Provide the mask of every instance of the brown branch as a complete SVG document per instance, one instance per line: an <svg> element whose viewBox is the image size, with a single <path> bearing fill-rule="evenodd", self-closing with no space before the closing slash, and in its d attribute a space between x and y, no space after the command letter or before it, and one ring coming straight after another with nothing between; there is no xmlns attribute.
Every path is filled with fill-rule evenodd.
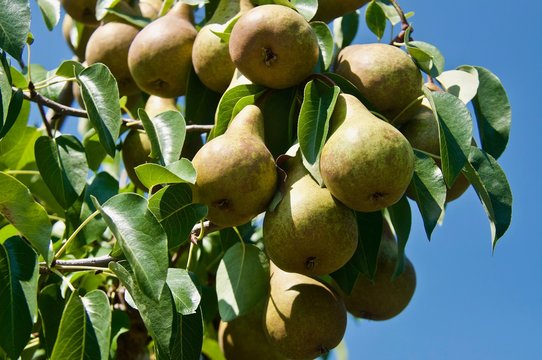
<svg viewBox="0 0 542 360"><path fill-rule="evenodd" d="M38 102L38 107L42 120L43 123L46 129L46 131L49 137L53 138L53 134L52 131L51 126L47 118L44 108L43 109L43 104L39 103ZM29 88L31 98L32 97L40 96L42 96L38 94L32 81L30 81L28 86Z"/></svg>
<svg viewBox="0 0 542 360"><path fill-rule="evenodd" d="M405 13L397 2L396 0L390 0L391 3L397 12L401 20L401 30L397 36L390 42L390 44L401 43L405 42L405 37L407 29L411 28L410 29L410 33L411 33L415 30L413 28L406 18ZM413 40L409 37L409 41Z"/></svg>

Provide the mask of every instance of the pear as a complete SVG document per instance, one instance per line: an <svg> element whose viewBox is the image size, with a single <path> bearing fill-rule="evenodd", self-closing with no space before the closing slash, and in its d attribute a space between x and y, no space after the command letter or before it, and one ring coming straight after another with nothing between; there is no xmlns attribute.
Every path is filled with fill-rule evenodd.
<svg viewBox="0 0 542 360"><path fill-rule="evenodd" d="M422 96L422 78L421 73L412 59L405 52L394 46L378 43L380 44L358 44L344 47L338 55L335 72L353 83L366 99L374 106L377 111L383 115L395 126L401 125L408 116L408 111L404 112L407 108L414 109L418 97Z"/></svg>
<svg viewBox="0 0 542 360"><path fill-rule="evenodd" d="M153 20L157 18L162 4L162 0L122 0L113 7L114 11L121 14L132 17L144 17ZM129 23L127 20L113 12L108 12L102 20L102 23L112 22L110 21Z"/></svg>
<svg viewBox="0 0 542 360"><path fill-rule="evenodd" d="M179 2L164 16L150 23L136 36L130 47L128 58L129 70L139 87L145 92L162 97L171 98L184 95L186 91L186 84L191 66L192 48L197 32L190 20L191 12L190 6Z"/></svg>
<svg viewBox="0 0 542 360"><path fill-rule="evenodd" d="M404 272L393 280L397 259L397 243L386 222L384 228L377 259L377 265L375 277L372 281L363 274L359 274L350 295L343 295L344 302L348 311L355 316L372 320L386 320L395 317L404 310L409 303L414 293L416 286L416 276L414 268L410 260L405 257L404 268Z"/></svg>
<svg viewBox="0 0 542 360"><path fill-rule="evenodd" d="M177 98L164 98L154 95L150 95L145 104L145 111L150 118L152 118L161 113L169 110L176 111L180 111L177 107Z"/></svg>
<svg viewBox="0 0 542 360"><path fill-rule="evenodd" d="M62 5L67 14L68 14L75 20L82 23L95 26L99 23L96 18L96 14L95 12L97 0L61 0Z"/></svg>
<svg viewBox="0 0 542 360"><path fill-rule="evenodd" d="M331 127L334 131L323 147L320 162L320 170L323 181L333 196L352 209L363 212L377 211L394 204L403 196L412 178L414 167L414 153L408 141L396 128L376 117L354 96L346 94L339 94L331 119Z"/></svg>
<svg viewBox="0 0 542 360"><path fill-rule="evenodd" d="M440 156L440 149L438 125L428 101L424 98L421 105L418 108L416 112L400 129L403 134L414 148L433 155ZM446 202L452 201L460 197L469 187L470 183L462 172L457 178L453 185L447 191L446 198ZM412 199L416 200L414 189L409 188L406 193ZM434 160L440 168L441 164L439 159ZM476 145L473 138L472 144Z"/></svg>
<svg viewBox="0 0 542 360"><path fill-rule="evenodd" d="M84 61L86 48L90 37L95 30L97 26L89 25L82 25L82 27L77 27L72 17L67 14L64 17L62 24L62 32L68 46L71 50L78 58L80 61Z"/></svg>
<svg viewBox="0 0 542 360"><path fill-rule="evenodd" d="M130 45L140 30L132 25L121 22L112 21L100 25L93 33L88 42L85 55L85 59L89 65L100 62L106 65L116 79L118 84L120 96L135 94L140 91L133 79L128 68L128 52Z"/></svg>
<svg viewBox="0 0 542 360"><path fill-rule="evenodd" d="M133 129L128 132L122 146L122 157L127 174L136 187L144 191L148 190L139 180L134 169L138 166L153 161L149 156L151 152L151 146L150 141L145 131L137 129Z"/></svg>
<svg viewBox="0 0 542 360"><path fill-rule="evenodd" d="M193 165L197 173L196 183L193 187L193 202L208 205L208 219L215 224L226 227L237 226L246 223L265 209L274 194L277 181L277 175L274 161L271 154L264 144L264 134L263 115L260 109L254 105L248 105L241 110L231 122L226 132L222 135L211 140L202 147L194 157Z"/></svg>
<svg viewBox="0 0 542 360"><path fill-rule="evenodd" d="M263 230L264 245L269 258L280 268L285 271L301 273L309 276L329 274L341 268L352 256L356 249L358 241L358 231L356 219L354 212L343 205L334 198L328 190L319 186L312 178L303 165L300 151L295 157L288 160L286 167L287 179L284 185L285 191L284 197L273 211L267 211L264 219Z"/></svg>
<svg viewBox="0 0 542 360"><path fill-rule="evenodd" d="M229 50L231 58L236 67L248 78L255 83L274 89L282 89L297 85L310 75L318 61L319 51L316 35L307 21L296 11L285 6L272 4L259 6L243 14L234 26L232 30L229 42Z"/></svg>
<svg viewBox="0 0 542 360"><path fill-rule="evenodd" d="M204 85L213 91L221 93L225 91L233 75L235 67L230 57L229 52L228 42L221 39L216 33L224 33L230 20L239 14L247 11L253 7L251 2L247 0L221 0L218 5L212 17L207 23L198 33L195 40L192 53L192 60L195 72Z"/></svg>
<svg viewBox="0 0 542 360"><path fill-rule="evenodd" d="M270 295L264 315L264 330L272 346L286 357L292 359L312 359L328 352L339 344L344 335L346 327L346 311L343 301L329 286L319 281L301 274L284 272L271 263Z"/></svg>
<svg viewBox="0 0 542 360"><path fill-rule="evenodd" d="M317 11L315 15L310 21L322 21L326 23L330 22L334 19L345 15L356 10L371 1L369 0L343 0L339 1L335 0L318 0L318 7Z"/></svg>

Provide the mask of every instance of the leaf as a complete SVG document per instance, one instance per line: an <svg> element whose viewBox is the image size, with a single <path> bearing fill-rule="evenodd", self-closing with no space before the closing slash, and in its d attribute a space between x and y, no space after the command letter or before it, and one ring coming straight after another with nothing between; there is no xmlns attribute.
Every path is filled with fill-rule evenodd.
<svg viewBox="0 0 542 360"><path fill-rule="evenodd" d="M318 0L291 0L291 3L302 16L308 21L309 21L313 18L317 11L318 5Z"/></svg>
<svg viewBox="0 0 542 360"><path fill-rule="evenodd" d="M296 109L297 107L297 89L294 87L275 91L268 94L262 104L260 104L264 119L264 128L265 142L266 146L275 158L284 153L289 149L296 137L295 130L297 119Z"/></svg>
<svg viewBox="0 0 542 360"><path fill-rule="evenodd" d="M466 71L458 70L450 70L442 73L437 77L437 79L447 92L459 98L462 102L466 104L474 98L477 92L479 84L479 82L475 69L473 74Z"/></svg>
<svg viewBox="0 0 542 360"><path fill-rule="evenodd" d="M398 247L397 260L395 270L393 276L394 279L403 273L404 269L405 253L405 248L410 234L412 217L409 203L407 198L404 195L397 203L387 208L387 211L397 239Z"/></svg>
<svg viewBox="0 0 542 360"><path fill-rule="evenodd" d="M368 28L372 32L377 36L378 40L381 40L384 34L386 27L386 19L387 21L386 15L383 10L381 6L374 1L371 1L366 8L365 14L365 18Z"/></svg>
<svg viewBox="0 0 542 360"><path fill-rule="evenodd" d="M2 189L2 195L0 198L0 213L19 231L43 257L48 263L52 258L52 254L50 248L50 236L52 229L49 218L46 211L42 206L35 202L28 188L16 179L0 171L0 189Z"/></svg>
<svg viewBox="0 0 542 360"><path fill-rule="evenodd" d="M163 188L156 192L149 200L148 208L152 212L166 232L168 240L168 248L175 248L189 240L190 235L195 224L207 215L207 208L205 205L192 203L192 193L190 187L186 184L175 184Z"/></svg>
<svg viewBox="0 0 542 360"><path fill-rule="evenodd" d="M25 111L23 107L23 99L24 101L23 93L21 89L17 89L17 91L13 93L10 100L9 107L7 108L5 121L2 125L0 117L0 139L7 135L7 134L13 126L16 123L20 113L24 113ZM2 96L0 93L0 97Z"/></svg>
<svg viewBox="0 0 542 360"><path fill-rule="evenodd" d="M354 11L334 20L333 25L334 41L338 49L341 49L351 44L355 37L358 30L359 22L359 13L356 11Z"/></svg>
<svg viewBox="0 0 542 360"><path fill-rule="evenodd" d="M420 69L432 77L436 77L444 71L444 58L440 52L435 46L425 42L419 41L409 41L405 40L406 47L408 52L415 61ZM408 40L408 33L404 38Z"/></svg>
<svg viewBox="0 0 542 360"><path fill-rule="evenodd" d="M474 188L481 201L490 221L491 228L492 246L494 250L498 240L504 235L511 223L512 209L512 193L508 181L504 172L493 157L479 148L472 146L468 162L465 168L465 175Z"/></svg>
<svg viewBox="0 0 542 360"><path fill-rule="evenodd" d="M172 294L177 312L183 315L195 314L201 300L201 296L189 273L186 270L177 268L169 268L166 282Z"/></svg>
<svg viewBox="0 0 542 360"><path fill-rule="evenodd" d="M71 60L64 60L55 71L55 75L60 77L67 78L71 78L75 77L82 71L86 68L86 67L77 61Z"/></svg>
<svg viewBox="0 0 542 360"><path fill-rule="evenodd" d="M84 147L77 138L71 135L63 135L54 139L44 136L37 139L35 143L35 151L36 163L42 177L46 184L53 194L60 205L65 209L71 206L84 190L88 169Z"/></svg>
<svg viewBox="0 0 542 360"><path fill-rule="evenodd" d="M186 115L186 119L188 123L201 124L213 124L214 120L214 115L221 97L221 94L215 92L207 88L201 81L192 67L188 79L187 90L185 99Z"/></svg>
<svg viewBox="0 0 542 360"><path fill-rule="evenodd" d="M393 6L393 5L389 4L389 1L385 0L376 0L376 4L379 5L385 14L386 18L390 21L391 25L394 26L402 21L397 11Z"/></svg>
<svg viewBox="0 0 542 360"><path fill-rule="evenodd" d="M329 78L340 88L342 92L355 96L359 100L371 111L376 111L375 107L364 97L361 93L350 81L339 75L331 72L327 72L327 73L322 74Z"/></svg>
<svg viewBox="0 0 542 360"><path fill-rule="evenodd" d="M118 87L114 77L106 66L100 63L96 63L88 67L82 71L76 76L79 83L83 100L88 113L90 122L97 132L101 143L108 154L113 158L115 154L115 143L120 133L121 119L120 105L118 101L119 97Z"/></svg>
<svg viewBox="0 0 542 360"><path fill-rule="evenodd" d="M107 15L108 11L108 9L113 8L122 0L98 0L96 3L96 12L95 10L96 19L99 21L103 20L103 18Z"/></svg>
<svg viewBox="0 0 542 360"><path fill-rule="evenodd" d="M415 164L414 173L411 184L412 189L423 220L426 233L429 239L443 212L446 198L446 187L441 170L431 157L415 150Z"/></svg>
<svg viewBox="0 0 542 360"><path fill-rule="evenodd" d="M0 64L0 125L0 131L4 132L3 129L7 117L12 95L11 82L10 84L9 74L4 67L3 64ZM2 57L4 56L3 52L0 56Z"/></svg>
<svg viewBox="0 0 542 360"><path fill-rule="evenodd" d="M100 144L99 138L95 130L92 129L87 132L83 138L83 144L86 156L87 163L89 168L94 171L98 171L104 160L107 155L105 150L101 143Z"/></svg>
<svg viewBox="0 0 542 360"><path fill-rule="evenodd" d="M37 0L38 5L42 14L43 19L49 31L53 30L54 27L58 24L60 17L60 4L59 0Z"/></svg>
<svg viewBox="0 0 542 360"><path fill-rule="evenodd" d="M464 104L456 97L447 93L432 93L425 91L426 95L432 103L436 118L438 119L439 129L439 135L442 172L446 183L449 187L453 185L456 179L466 162L470 151L472 136L472 121L470 113Z"/></svg>
<svg viewBox="0 0 542 360"><path fill-rule="evenodd" d="M158 184L175 183L188 183L195 184L196 172L192 164L189 160L182 158L182 159L172 163L166 167L152 163L148 163L140 165L135 168L136 173L140 181L149 189Z"/></svg>
<svg viewBox="0 0 542 360"><path fill-rule="evenodd" d="M83 297L79 296L77 291L72 293L65 307L62 317L57 338L53 350L51 357L52 360L90 359L98 359L107 360L109 353L109 342L111 326L111 312L108 299L105 293L100 290L95 290L88 293Z"/></svg>
<svg viewBox="0 0 542 360"><path fill-rule="evenodd" d="M254 307L267 293L269 284L269 273L262 263L261 257L263 254L256 246L242 243L238 243L226 251L226 252L218 267L216 278L216 288L218 299L220 316L223 321L228 322L251 311Z"/></svg>
<svg viewBox="0 0 542 360"><path fill-rule="evenodd" d="M157 220L147 207L147 200L141 196L133 193L121 193L111 198L101 206L94 200L95 207L99 210L108 226L116 237L118 243L130 265L134 269L136 284L145 295L155 300L159 300L167 275L168 262L167 241L167 236Z"/></svg>
<svg viewBox="0 0 542 360"><path fill-rule="evenodd" d="M0 346L10 358L17 359L30 338L36 310L38 267L37 257L33 249L28 246L20 236L13 236L0 245L0 305Z"/></svg>
<svg viewBox="0 0 542 360"><path fill-rule="evenodd" d="M49 358L51 356L54 345L56 341L61 320L65 304L65 300L62 298L60 288L58 285L53 283L48 285L42 289L38 297L38 303L41 320L43 335L45 339L45 347Z"/></svg>
<svg viewBox="0 0 542 360"><path fill-rule="evenodd" d="M27 37L30 31L30 6L28 0L0 0L0 9L2 9L2 16L0 16L0 47L18 61L22 59L22 53L27 40Z"/></svg>
<svg viewBox="0 0 542 360"><path fill-rule="evenodd" d="M473 100L473 105L476 117L481 141L482 149L496 159L498 159L504 151L508 143L511 124L511 108L509 100L505 90L499 78L488 70L482 67L476 66L475 68L480 82L477 93ZM464 66L459 69L468 68Z"/></svg>
<svg viewBox="0 0 542 360"><path fill-rule="evenodd" d="M310 24L314 31L315 32L319 47L321 56L323 60L324 66L324 71L329 69L332 63L333 59L334 46L333 35L331 31L325 22L318 21L316 22L311 22Z"/></svg>

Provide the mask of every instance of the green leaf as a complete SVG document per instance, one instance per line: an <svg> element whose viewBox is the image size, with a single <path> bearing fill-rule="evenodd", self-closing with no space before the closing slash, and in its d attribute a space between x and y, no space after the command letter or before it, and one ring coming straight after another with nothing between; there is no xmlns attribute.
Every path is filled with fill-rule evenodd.
<svg viewBox="0 0 542 360"><path fill-rule="evenodd" d="M189 273L186 270L177 268L169 268L166 282L171 292L178 313L185 315L195 314L201 301L201 296Z"/></svg>
<svg viewBox="0 0 542 360"><path fill-rule="evenodd" d="M350 81L339 75L331 72L326 73L322 74L329 78L340 88L342 92L355 96L359 100L371 111L377 111L374 107L361 93Z"/></svg>
<svg viewBox="0 0 542 360"><path fill-rule="evenodd" d="M51 356L54 345L56 341L61 320L65 304L65 300L61 297L61 291L58 285L53 283L42 289L38 297L38 303L41 320L43 335L45 339L45 347L49 358Z"/></svg>
<svg viewBox="0 0 542 360"><path fill-rule="evenodd" d="M4 68L3 64L0 64L0 131L2 131L7 117L12 95L12 91L9 76L9 72ZM3 52L0 56L4 56Z"/></svg>
<svg viewBox="0 0 542 360"><path fill-rule="evenodd" d="M2 9L2 16L0 16L0 47L18 61L22 59L22 54L30 29L30 6L28 0L0 0L0 9Z"/></svg>
<svg viewBox="0 0 542 360"><path fill-rule="evenodd" d="M107 12L114 15L119 18L124 22L139 28L141 29L148 25L151 21L150 19L145 17L135 15L127 14L129 13L119 11L115 9L114 9L109 8Z"/></svg>
<svg viewBox="0 0 542 360"><path fill-rule="evenodd" d="M71 206L84 190L88 169L84 147L77 138L71 135L63 135L54 139L44 136L37 139L35 143L35 153L36 163L43 179L48 187L54 195L59 204L66 209Z"/></svg>
<svg viewBox="0 0 542 360"><path fill-rule="evenodd" d="M96 19L100 21L107 15L109 9L114 7L122 0L98 0L96 3Z"/></svg>
<svg viewBox="0 0 542 360"><path fill-rule="evenodd" d="M207 336L203 339L202 352L208 359L217 360L226 360L220 347L217 340L210 338Z"/></svg>
<svg viewBox="0 0 542 360"><path fill-rule="evenodd" d="M470 153L468 162L465 168L465 175L474 188L481 201L490 221L491 229L492 245L494 249L499 239L504 235L511 223L512 209L512 193L508 181L504 172L495 159L489 154L478 148L473 146Z"/></svg>
<svg viewBox="0 0 542 360"><path fill-rule="evenodd" d="M226 251L224 256L218 267L216 278L216 288L219 305L219 312L222 320L228 322L251 311L254 307L267 293L269 284L269 271L262 262L263 253L256 246L242 243L238 243Z"/></svg>
<svg viewBox="0 0 542 360"><path fill-rule="evenodd" d="M338 49L341 49L351 44L355 37L357 33L359 24L359 13L356 11L354 11L334 20L333 25L334 41Z"/></svg>
<svg viewBox="0 0 542 360"><path fill-rule="evenodd" d="M60 17L60 2L57 0L37 0L37 2L43 17L43 19L47 27L50 31L58 24Z"/></svg>
<svg viewBox="0 0 542 360"><path fill-rule="evenodd" d="M157 220L147 207L147 200L141 196L133 193L122 193L111 198L101 206L95 200L94 203L115 236L123 252L134 271L137 285L145 295L155 300L159 300L167 275L168 262L167 241L167 236Z"/></svg>
<svg viewBox="0 0 542 360"><path fill-rule="evenodd" d="M365 18L368 28L372 32L377 36L378 40L382 39L386 28L386 19L387 21L386 15L383 10L381 6L374 1L371 1L367 6L365 13Z"/></svg>
<svg viewBox="0 0 542 360"><path fill-rule="evenodd" d="M89 168L94 171L98 171L103 161L107 155L105 150L100 141L98 135L93 128L87 132L83 138L83 144L86 156L87 163Z"/></svg>
<svg viewBox="0 0 542 360"><path fill-rule="evenodd" d="M425 42L419 41L405 41L407 50L417 64L420 69L432 77L436 77L444 71L444 58L440 52L435 46ZM406 35L404 39L408 39L408 35Z"/></svg>
<svg viewBox="0 0 542 360"><path fill-rule="evenodd" d="M165 167L154 163L148 163L140 165L135 168L136 173L140 181L149 189L158 184L173 183L188 183L195 184L196 172L192 164L189 160L184 158L172 163Z"/></svg>
<svg viewBox="0 0 542 360"><path fill-rule="evenodd" d="M215 126L208 136L208 140L223 134L226 130L232 117L235 106L239 100L247 96L260 94L261 95L265 89L262 86L251 84L245 85L238 85L226 91L221 98L216 111L216 115Z"/></svg>
<svg viewBox="0 0 542 360"><path fill-rule="evenodd" d="M60 77L67 78L72 78L76 77L76 75L80 74L85 68L86 67L77 61L71 60L64 60L55 71L55 75Z"/></svg>
<svg viewBox="0 0 542 360"><path fill-rule="evenodd" d="M318 5L318 0L291 0L291 3L302 16L308 21L309 21L313 18L317 11Z"/></svg>
<svg viewBox="0 0 542 360"><path fill-rule="evenodd" d="M111 312L108 299L105 293L100 290L95 290L88 293L83 297L79 296L77 291L72 293L67 303L63 313L56 342L54 346L51 358L53 360L98 359L107 360L109 353L109 341L111 326Z"/></svg>
<svg viewBox="0 0 542 360"><path fill-rule="evenodd" d="M340 88L336 86L331 87L317 80L312 80L305 86L304 93L304 97L299 116L297 132L300 146L303 156L310 165L318 164L320 154L327 138L329 127L329 120L333 111L337 98L340 92Z"/></svg>
<svg viewBox="0 0 542 360"><path fill-rule="evenodd" d="M20 236L13 236L0 245L0 305L0 346L10 358L17 359L29 340L35 318L37 290L38 268L37 257L33 249L28 246Z"/></svg>
<svg viewBox="0 0 542 360"><path fill-rule="evenodd" d="M50 236L52 229L49 218L45 209L34 200L28 188L16 179L0 171L0 189L2 189L2 197L0 197L0 214L4 216L11 224L15 226L24 237L27 238L32 245L43 257L48 263L52 258L52 254L50 248Z"/></svg>
<svg viewBox="0 0 542 360"><path fill-rule="evenodd" d="M201 124L213 124L214 120L215 111L222 95L207 88L201 81L195 72L193 68L191 68L190 74L188 79L187 90L185 99L186 119L188 123Z"/></svg>
<svg viewBox="0 0 542 360"><path fill-rule="evenodd" d="M426 95L431 103L435 113L435 118L438 118L440 148L442 171L446 184L451 187L465 164L469 155L472 137L472 119L469 111L463 103L456 97L448 93L432 93L425 91Z"/></svg>
<svg viewBox="0 0 542 360"><path fill-rule="evenodd" d="M296 109L297 107L297 89L294 87L275 91L268 94L262 104L260 104L264 119L264 128L265 142L266 146L275 158L287 151L293 143L295 138L295 130L297 119Z"/></svg>
<svg viewBox="0 0 542 360"><path fill-rule="evenodd" d="M121 115L120 106L118 101L119 97L118 87L114 77L106 66L100 63L89 66L79 73L77 77L81 90L81 94L91 122L98 134L100 141L107 153L113 158L115 154L115 143L120 133L121 121Z"/></svg>
<svg viewBox="0 0 542 360"><path fill-rule="evenodd" d="M203 318L201 308L198 308L196 313L182 316L177 315L180 321L180 341L177 341L176 346L172 352L174 360L178 358L177 355L183 359L192 360L197 360L201 359L201 352L203 341L203 331L204 333Z"/></svg>
<svg viewBox="0 0 542 360"><path fill-rule="evenodd" d="M477 92L479 85L477 71L473 69L474 73L461 70L451 70L441 73L437 78L438 82L442 85L447 92L454 95L459 98L462 102L466 104L474 98Z"/></svg>
<svg viewBox="0 0 542 360"><path fill-rule="evenodd" d="M415 198L423 220L426 233L429 239L443 212L446 198L446 187L441 170L431 157L415 150L415 167L411 185Z"/></svg>
<svg viewBox="0 0 542 360"><path fill-rule="evenodd" d="M511 108L509 100L505 90L499 78L488 70L482 67L476 66L479 82L480 82L477 93L473 100L473 104L478 126L479 133L482 145L482 149L496 159L503 153L508 143L511 124Z"/></svg>
<svg viewBox="0 0 542 360"><path fill-rule="evenodd" d="M184 119L180 112L176 111L169 111L163 112L154 117L151 122L143 109L139 109L139 115L151 143L151 157L159 159L166 166L179 160L186 135L186 124ZM155 150L156 145L159 146Z"/></svg>
<svg viewBox="0 0 542 360"><path fill-rule="evenodd" d="M393 5L389 4L389 1L385 0L376 0L376 4L379 5L385 14L386 18L390 21L391 25L394 26L402 21L397 11L393 6Z"/></svg>
<svg viewBox="0 0 542 360"><path fill-rule="evenodd" d="M322 57L324 65L324 71L329 69L332 63L333 59L334 46L333 35L331 31L327 25L323 22L317 21L319 22L311 22L310 24L314 31L316 35L320 51L320 54Z"/></svg>
<svg viewBox="0 0 542 360"><path fill-rule="evenodd" d="M24 101L23 93L21 89L17 89L17 91L13 93L10 100L9 107L6 114L5 123L4 121L3 125L0 117L0 139L4 137L10 130L17 121L20 113L25 111L23 107L23 99ZM1 93L0 97L2 97Z"/></svg>
<svg viewBox="0 0 542 360"><path fill-rule="evenodd" d="M398 245L398 250L396 267L393 276L395 278L404 272L405 248L410 234L412 217L410 206L407 198L404 195L397 203L387 208L387 211L397 239Z"/></svg>
<svg viewBox="0 0 542 360"><path fill-rule="evenodd" d="M148 208L152 212L166 232L168 239L168 248L175 248L189 240L190 235L195 224L207 215L207 208L205 205L192 203L192 193L189 185L185 184L175 184L163 188L156 192L149 200Z"/></svg>

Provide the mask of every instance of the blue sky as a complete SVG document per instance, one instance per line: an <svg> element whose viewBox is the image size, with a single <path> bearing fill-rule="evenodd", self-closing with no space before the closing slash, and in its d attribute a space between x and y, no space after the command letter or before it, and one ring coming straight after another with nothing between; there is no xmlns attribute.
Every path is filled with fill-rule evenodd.
<svg viewBox="0 0 542 360"><path fill-rule="evenodd" d="M430 243L426 238L417 209L413 203L413 227L406 253L416 268L418 285L412 301L407 309L396 318L385 322L349 321L346 339L351 359L542 359L542 264L542 239L536 226L542 219L538 212L541 197L542 161L536 156L542 130L542 98L539 87L542 80L541 61L535 50L540 46L537 23L542 6L538 1L459 0L449 1L419 0L401 0L404 11L416 11L412 20L415 30L413 38L435 44L445 56L447 70L466 64L486 67L499 76L507 91L512 105L513 122L509 147L499 161L508 176L514 197L512 226L492 254L488 221L474 190L469 190L463 197L449 205L443 226L436 229ZM32 47L32 61L51 69L72 55L60 38L60 26L51 33L46 30L33 0L33 30L36 41ZM375 42L375 38L364 29L358 35L357 42Z"/></svg>

